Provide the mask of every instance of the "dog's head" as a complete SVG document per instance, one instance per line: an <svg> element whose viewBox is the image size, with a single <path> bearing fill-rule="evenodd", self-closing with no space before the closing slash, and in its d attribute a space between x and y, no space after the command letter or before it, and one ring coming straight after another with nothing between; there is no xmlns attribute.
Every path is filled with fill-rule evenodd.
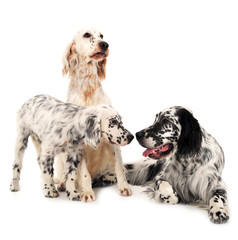
<svg viewBox="0 0 238 240"><path fill-rule="evenodd" d="M87 117L86 122L86 136L85 140L87 144L95 148L99 145L101 137L105 139L112 144L117 144L115 145L123 146L129 144L133 140L134 136L124 127L120 116L111 106L102 104L95 107L90 107L93 109L91 114Z"/></svg>
<svg viewBox="0 0 238 240"><path fill-rule="evenodd" d="M156 115L155 121L153 125L141 131L136 133L136 137L141 146L148 148L144 151L143 156L148 157L148 156L153 159L159 159L164 158L170 155L176 151L179 157L190 157L194 156L200 152L202 139L202 134L200 126L197 120L193 116L190 110L182 107L171 107L163 111Z"/></svg>
<svg viewBox="0 0 238 240"><path fill-rule="evenodd" d="M74 37L74 38L68 45L63 56L63 75L67 74L71 69L71 72L80 61L91 64L93 62L97 64L99 70L103 72L106 64L106 59L109 53L109 44L103 40L103 36L102 33L94 29L83 29L78 31Z"/></svg>
<svg viewBox="0 0 238 240"><path fill-rule="evenodd" d="M109 141L111 144L115 144L121 146L127 145L128 144L133 140L134 136L124 127L120 116L111 106L107 105L100 105L101 111L101 127L102 137Z"/></svg>

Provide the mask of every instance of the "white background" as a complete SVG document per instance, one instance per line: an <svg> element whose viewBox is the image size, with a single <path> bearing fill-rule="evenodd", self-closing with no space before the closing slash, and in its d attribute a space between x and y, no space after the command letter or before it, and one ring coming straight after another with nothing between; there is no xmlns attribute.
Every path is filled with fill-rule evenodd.
<svg viewBox="0 0 238 240"><path fill-rule="evenodd" d="M1 122L0 126L1 166L0 182L1 190L0 218L1 222L0 240L14 239L143 239L222 239L230 235L229 239L236 239L238 219L237 197L238 169L237 149L238 123L237 105L238 53L238 14L237 1L202 1L105 1L101 0L97 1L22 1L0 1L0 73L1 79L0 96ZM69 201L63 193L57 200L44 198L40 184L40 172L37 164L35 151L31 141L25 155L21 180L21 191L17 193L10 192L11 168L14 156L15 126L16 112L27 99L37 94L47 93L61 100L65 100L69 80L61 75L61 60L64 49L79 28L93 27L101 31L110 46L107 69L107 78L102 85L112 100L114 106L124 118L125 125L133 134L153 123L155 114L166 107L177 105L184 105L190 108L203 127L216 138L225 151L226 161L223 177L228 187L228 193L231 216L230 222L223 225L210 224L206 211L194 207L181 205L169 206L148 199L140 187L132 187L133 196L126 198L120 196L116 187L96 189L96 202L89 204ZM132 162L141 158L143 149L135 140L130 145L122 148L124 162Z"/></svg>

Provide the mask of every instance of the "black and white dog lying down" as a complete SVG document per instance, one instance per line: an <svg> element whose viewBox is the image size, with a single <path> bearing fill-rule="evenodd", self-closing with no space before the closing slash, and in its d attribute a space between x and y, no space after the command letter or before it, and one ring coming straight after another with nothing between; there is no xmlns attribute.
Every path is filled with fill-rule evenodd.
<svg viewBox="0 0 238 240"><path fill-rule="evenodd" d="M227 200L227 195L226 188L222 180L221 176L224 165L224 155L222 149L214 138L204 130L193 116L190 110L183 107L176 106L167 109L157 114L153 125L141 131L136 133L136 137L141 146L147 148L142 155L147 158L133 164L126 164L127 172L127 179L130 184L147 186L147 192L152 197L159 201L170 204L183 203L200 203L209 205L209 215L212 222L217 223L224 223L228 221L229 217L229 212L226 204Z"/></svg>
<svg viewBox="0 0 238 240"><path fill-rule="evenodd" d="M23 158L24 152L27 146L29 136L33 137L39 145L39 152L38 161L42 174L44 196L52 198L58 196L53 179L53 175L54 171L53 167L54 159L56 155L63 152L67 155L65 165L66 187L67 194L70 200L81 200L86 202L94 200L94 195L92 188L90 169L88 171L83 148L85 144L96 149L102 140L110 143L114 146L118 145L123 146L130 143L133 139L133 135L123 126L120 115L109 105L103 105L83 107L68 103L64 103L54 98L47 95L38 95L24 103L17 115L17 133L15 149L15 158L13 166L13 178L10 187L10 191L18 191ZM122 159L115 156L115 172L120 193L127 196L132 194L127 184ZM115 147L114 156L120 155ZM79 190L76 185L80 186ZM103 159L98 160L103 162Z"/></svg>

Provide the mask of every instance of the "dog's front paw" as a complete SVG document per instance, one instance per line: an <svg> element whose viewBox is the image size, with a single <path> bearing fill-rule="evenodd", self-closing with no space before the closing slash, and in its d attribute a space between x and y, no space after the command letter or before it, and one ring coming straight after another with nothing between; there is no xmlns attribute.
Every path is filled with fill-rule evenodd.
<svg viewBox="0 0 238 240"><path fill-rule="evenodd" d="M158 201L160 201L167 204L177 204L178 202L178 197L174 194L168 195L164 195L159 192L160 191L156 191L155 194L155 199Z"/></svg>
<svg viewBox="0 0 238 240"><path fill-rule="evenodd" d="M163 203L170 204L177 204L179 200L177 194L173 189L171 185L167 182L165 181L161 181L158 187L158 189L159 190L155 191L154 196L157 201L162 201Z"/></svg>
<svg viewBox="0 0 238 240"><path fill-rule="evenodd" d="M132 192L130 188L125 188L118 190L120 191L120 195L125 196L131 196L132 194Z"/></svg>
<svg viewBox="0 0 238 240"><path fill-rule="evenodd" d="M90 202L91 202L95 200L95 195L93 191L84 191L80 194L80 198L82 202L87 202L85 203Z"/></svg>
<svg viewBox="0 0 238 240"><path fill-rule="evenodd" d="M59 195L53 184L45 184L43 190L45 198L46 197L51 198L55 198L59 196Z"/></svg>
<svg viewBox="0 0 238 240"><path fill-rule="evenodd" d="M217 224L226 223L229 219L229 213L228 209L224 206L225 207L221 207L211 206L211 210L210 208L209 213L210 220L214 223L219 223Z"/></svg>
<svg viewBox="0 0 238 240"><path fill-rule="evenodd" d="M20 190L19 185L19 181L15 180L12 180L11 184L10 185L10 189L12 192L16 192Z"/></svg>
<svg viewBox="0 0 238 240"><path fill-rule="evenodd" d="M79 201L80 199L80 195L75 189L73 192L69 191L66 191L67 197L69 197L69 200L75 201Z"/></svg>

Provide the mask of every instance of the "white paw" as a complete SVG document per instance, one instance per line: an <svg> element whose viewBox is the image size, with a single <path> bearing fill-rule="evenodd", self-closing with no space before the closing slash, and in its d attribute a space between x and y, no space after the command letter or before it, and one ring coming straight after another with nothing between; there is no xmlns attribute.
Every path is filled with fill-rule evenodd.
<svg viewBox="0 0 238 240"><path fill-rule="evenodd" d="M158 201L160 201L167 204L177 204L179 200L177 194L173 189L171 185L167 182L166 181L162 181L159 186L159 188L156 192L155 190L155 199Z"/></svg>
<svg viewBox="0 0 238 240"><path fill-rule="evenodd" d="M87 203L87 202L91 202L95 200L95 195L93 191L83 191L80 195L80 197L81 201Z"/></svg>
<svg viewBox="0 0 238 240"><path fill-rule="evenodd" d="M80 196L79 192L75 191L77 190L72 191L68 191L66 190L67 197L69 197L69 200L75 201L79 201L80 200Z"/></svg>
<svg viewBox="0 0 238 240"><path fill-rule="evenodd" d="M210 220L214 223L226 223L229 219L229 214L228 210L224 207L225 208L214 208L210 210L209 209L209 214Z"/></svg>
<svg viewBox="0 0 238 240"><path fill-rule="evenodd" d="M10 190L13 192L19 191L20 187L19 189L19 181L15 180L12 180L11 184L10 185Z"/></svg>
<svg viewBox="0 0 238 240"><path fill-rule="evenodd" d="M120 195L125 196L131 196L132 194L132 192L130 188L125 188L118 190L120 191Z"/></svg>
<svg viewBox="0 0 238 240"><path fill-rule="evenodd" d="M155 194L155 199L160 202L162 202L168 204L177 204L178 202L178 197L174 194L168 195L164 195L159 192L161 191L156 191Z"/></svg>
<svg viewBox="0 0 238 240"><path fill-rule="evenodd" d="M45 198L46 197L51 198L55 198L59 196L59 195L56 189L55 188L54 184L44 184L43 190Z"/></svg>
<svg viewBox="0 0 238 240"><path fill-rule="evenodd" d="M221 224L222 223L226 223L229 219L229 212L228 207L223 204L222 200L215 197L210 200L210 204L209 215L210 219L213 223L217 223Z"/></svg>

